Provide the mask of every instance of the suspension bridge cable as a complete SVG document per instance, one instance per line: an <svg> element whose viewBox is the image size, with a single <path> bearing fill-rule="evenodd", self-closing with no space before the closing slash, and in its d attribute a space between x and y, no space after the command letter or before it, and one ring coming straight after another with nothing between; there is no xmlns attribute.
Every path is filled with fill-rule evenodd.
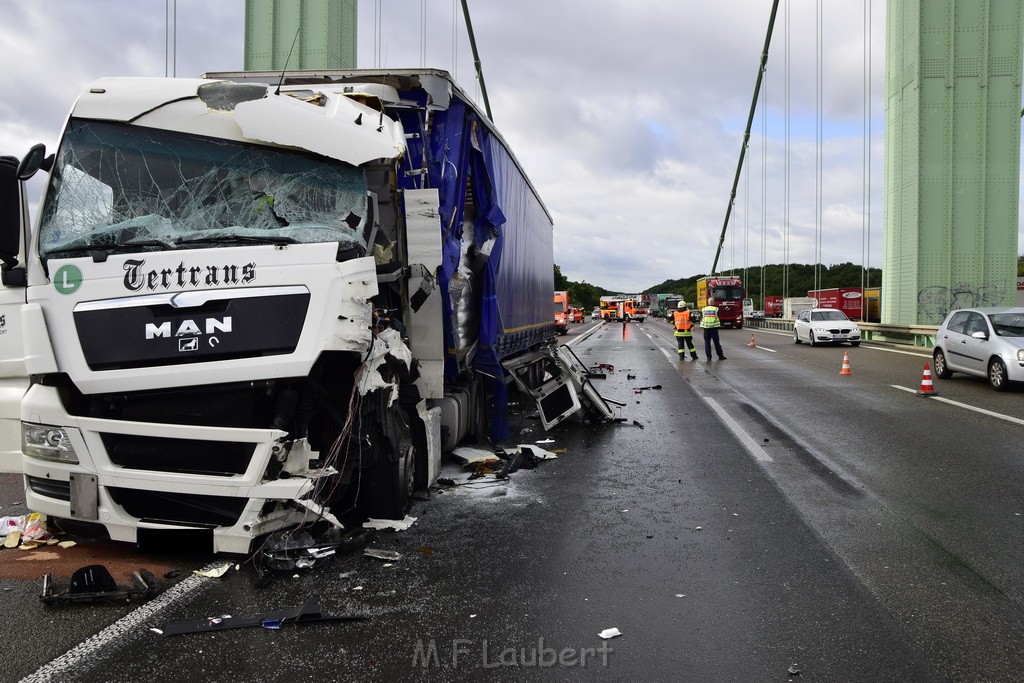
<svg viewBox="0 0 1024 683"><path fill-rule="evenodd" d="M766 67L771 39L778 6L780 0L773 0L764 46L762 52L752 99L733 183L715 257L710 273L714 276L718 264L736 195L738 185L749 140L752 123L755 112L761 84Z"/></svg>
<svg viewBox="0 0 1024 683"><path fill-rule="evenodd" d="M760 286L761 302L760 309L765 311L765 285L766 279L765 275L766 257L767 207L767 103L768 83L766 79L762 97L761 117L762 133L761 141L762 151L761 198L762 203L761 220L761 274Z"/></svg>
<svg viewBox="0 0 1024 683"><path fill-rule="evenodd" d="M823 81L822 77L823 71L823 15L822 0L817 0L816 7L816 109L815 194L815 241L814 290L821 290L822 244L822 186L823 182L822 169L822 152Z"/></svg>
<svg viewBox="0 0 1024 683"><path fill-rule="evenodd" d="M789 297L790 194L790 137L791 125L790 116L791 96L790 91L791 49L791 7L790 0L786 0L785 15L785 41L784 90L784 188L783 197L784 201L783 220L783 280L782 295L784 299Z"/></svg>

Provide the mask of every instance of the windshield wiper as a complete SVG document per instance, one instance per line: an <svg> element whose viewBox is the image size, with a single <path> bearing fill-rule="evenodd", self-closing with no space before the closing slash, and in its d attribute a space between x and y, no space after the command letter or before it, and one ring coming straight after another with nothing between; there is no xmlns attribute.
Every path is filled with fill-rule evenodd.
<svg viewBox="0 0 1024 683"><path fill-rule="evenodd" d="M294 244L299 241L291 236L275 235L255 236L253 235L224 235L220 236L180 239L175 242L179 245L208 244Z"/></svg>
<svg viewBox="0 0 1024 683"><path fill-rule="evenodd" d="M159 247L166 250L173 250L175 246L159 239L134 239L119 243L88 244L54 249L45 253L44 257L53 257L58 254L68 256L87 254L97 254L110 255L116 251L129 250L138 247Z"/></svg>

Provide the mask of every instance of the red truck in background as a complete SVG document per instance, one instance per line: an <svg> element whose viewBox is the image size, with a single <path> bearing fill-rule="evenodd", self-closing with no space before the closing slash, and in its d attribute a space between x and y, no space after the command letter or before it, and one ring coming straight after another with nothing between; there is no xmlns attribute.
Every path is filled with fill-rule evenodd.
<svg viewBox="0 0 1024 683"><path fill-rule="evenodd" d="M852 320L861 320L863 315L863 296L861 288L856 287L848 288L833 288L808 291L807 296L817 300L816 308L828 308L837 309L843 312Z"/></svg>
<svg viewBox="0 0 1024 683"><path fill-rule="evenodd" d="M783 308L783 297L779 295L764 296L764 309L765 317L775 318L779 318L782 316Z"/></svg>
<svg viewBox="0 0 1024 683"><path fill-rule="evenodd" d="M718 309L718 316L722 326L728 326L742 328L744 323L743 312L743 300L747 296L740 278L733 276L711 276L699 278L696 283L697 305L699 309L705 307L709 298L713 299Z"/></svg>
<svg viewBox="0 0 1024 683"><path fill-rule="evenodd" d="M569 299L568 291L554 291L554 318L556 330L558 334L567 334L570 320Z"/></svg>

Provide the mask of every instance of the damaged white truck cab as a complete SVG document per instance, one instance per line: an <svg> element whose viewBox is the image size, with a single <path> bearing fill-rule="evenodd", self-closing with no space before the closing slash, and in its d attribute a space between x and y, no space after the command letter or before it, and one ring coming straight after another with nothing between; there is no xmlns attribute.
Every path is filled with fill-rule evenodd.
<svg viewBox="0 0 1024 683"><path fill-rule="evenodd" d="M444 71L400 70L280 74L209 74L197 79L100 79L75 103L54 159L33 150L18 172L23 180L38 166L51 171L35 228L25 238L25 257L4 253L4 283L25 294L18 318L31 382L21 407L27 505L48 515L103 525L114 540L154 543L166 532L197 534L215 551L245 553L256 537L287 525L323 518L332 522L354 506L373 516L401 517L415 488L434 481L442 453L467 435L507 438L505 362L515 361L514 378L540 401L545 424L554 424L584 406L595 416L611 415L574 360L555 350L550 305L553 278L551 218L499 135ZM4 220L0 248L9 253L16 228Z"/></svg>

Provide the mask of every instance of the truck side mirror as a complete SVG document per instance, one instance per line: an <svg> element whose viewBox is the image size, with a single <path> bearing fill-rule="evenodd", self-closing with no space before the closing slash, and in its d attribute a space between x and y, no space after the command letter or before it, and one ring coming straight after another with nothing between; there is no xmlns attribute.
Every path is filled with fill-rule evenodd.
<svg viewBox="0 0 1024 683"><path fill-rule="evenodd" d="M17 167L17 179L20 181L28 181L41 168L48 170L52 167L53 157L46 157L46 150L45 145L41 143L37 143L31 147Z"/></svg>

